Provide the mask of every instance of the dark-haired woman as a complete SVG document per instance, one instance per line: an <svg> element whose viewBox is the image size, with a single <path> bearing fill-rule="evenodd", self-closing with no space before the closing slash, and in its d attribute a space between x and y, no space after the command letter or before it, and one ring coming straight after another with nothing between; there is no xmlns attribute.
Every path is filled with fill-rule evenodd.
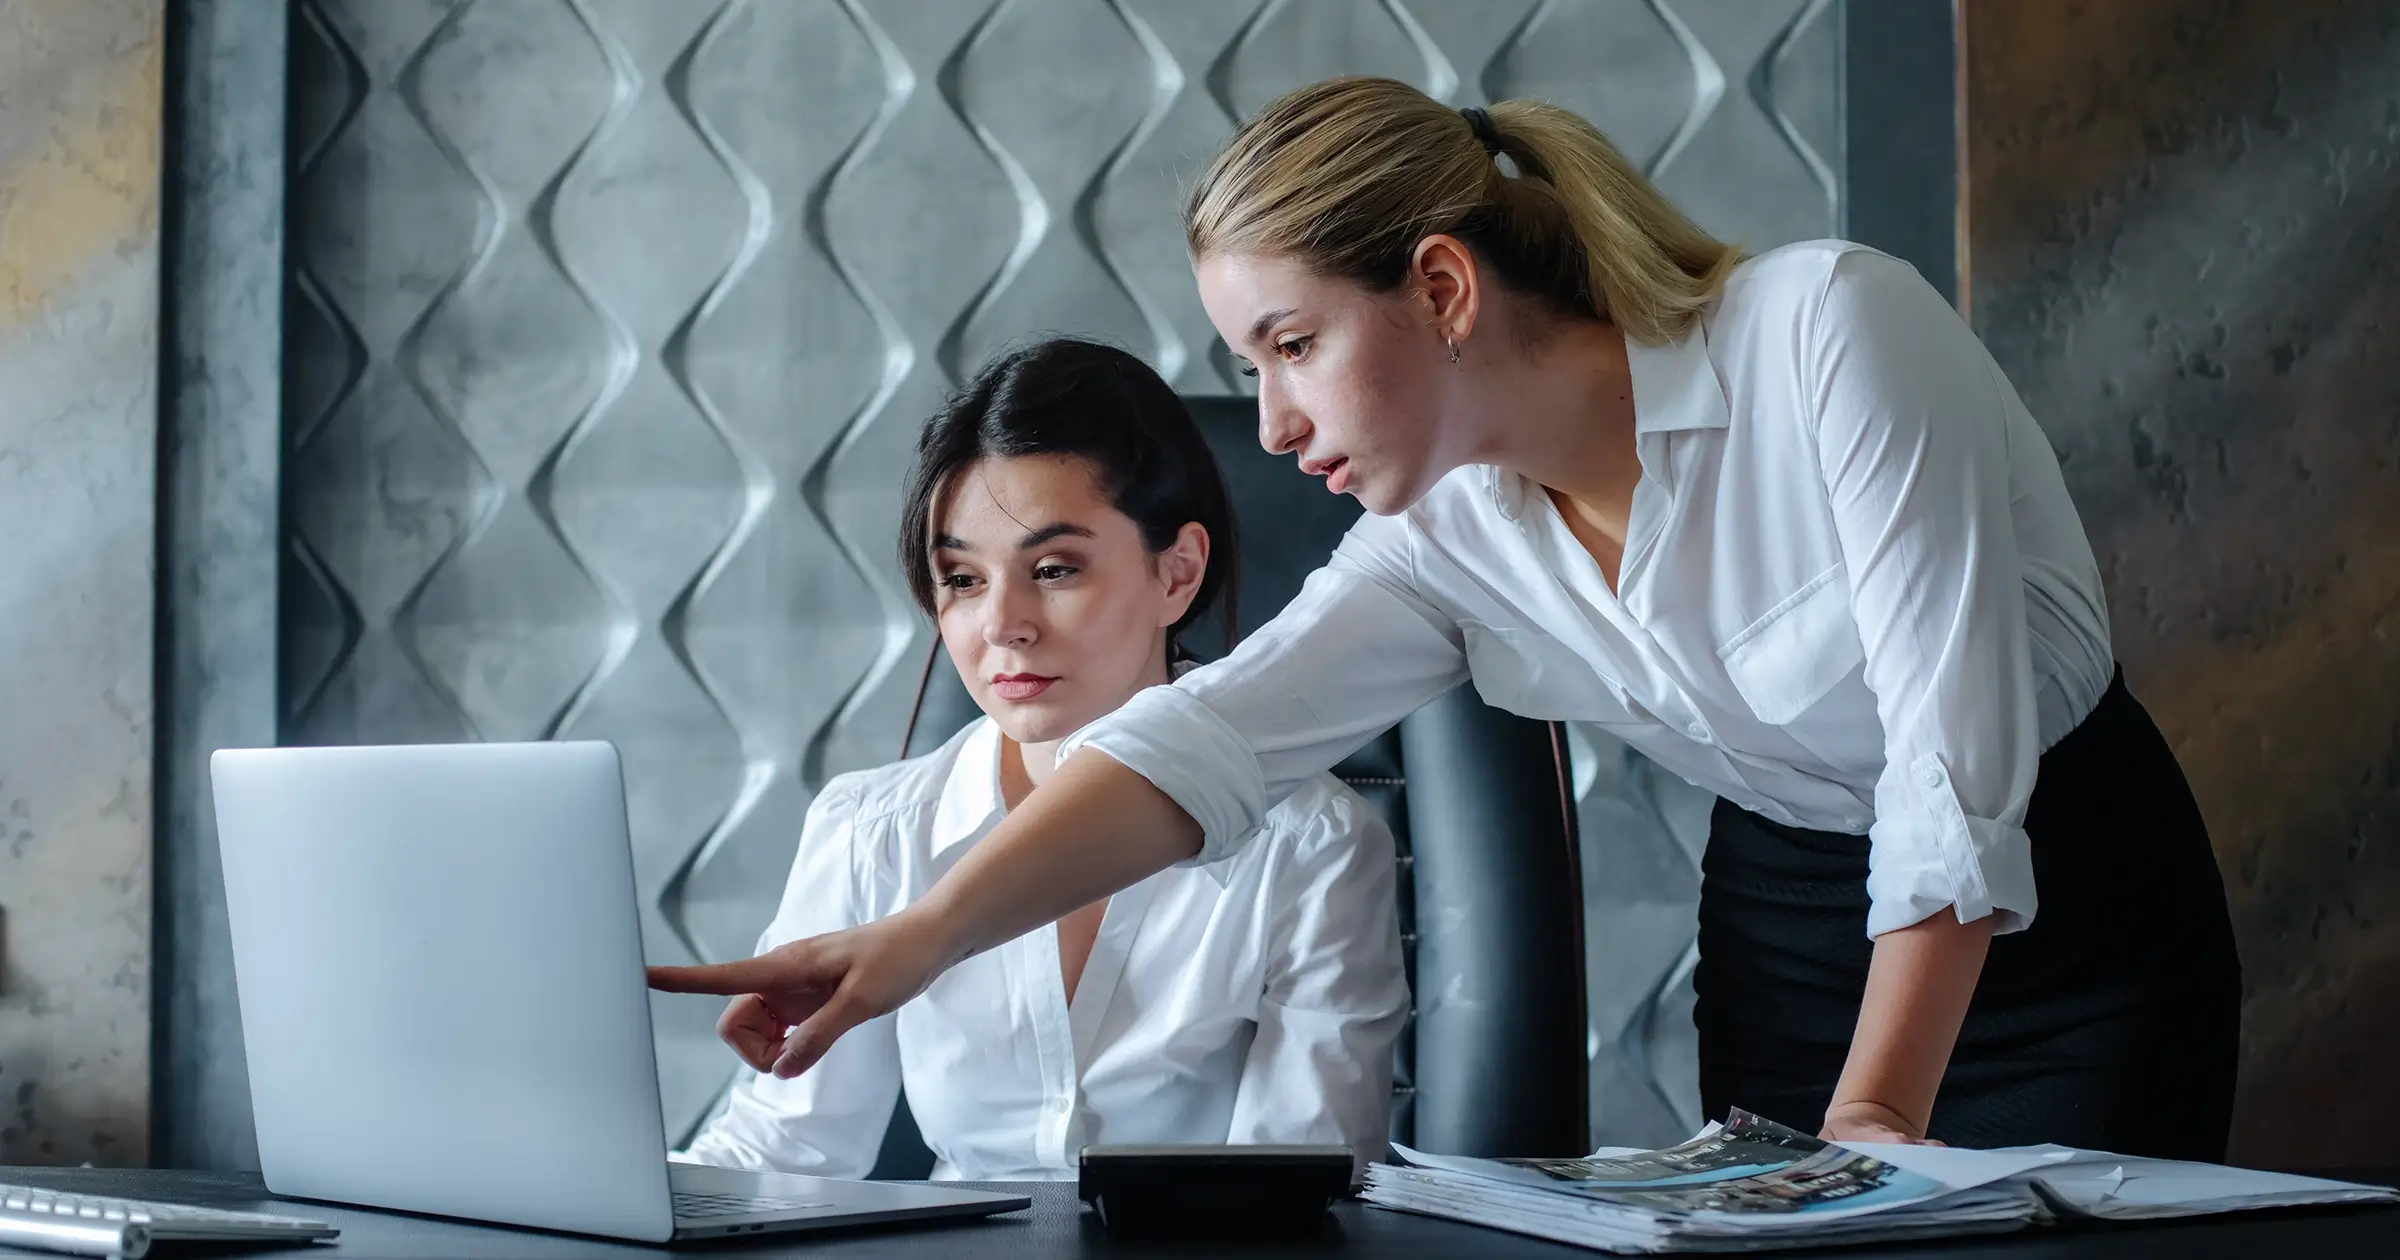
<svg viewBox="0 0 2400 1260"><path fill-rule="evenodd" d="M1165 871L958 967L899 1010L858 1028L807 1075L785 1080L767 1072L790 1021L755 995L731 1003L719 1029L755 1068L682 1158L759 1170L855 1178L868 1172L901 1089L937 1159L936 1179L1069 1179L1080 1147L1094 1142L1347 1143L1362 1166L1384 1152L1391 1048L1407 1002L1394 910L1393 840L1369 805L1329 776L1318 775L1266 816L1261 833L1233 862ZM1174 673L1177 635L1221 598L1235 569L1232 509L1212 458L1180 399L1141 361L1113 348L1062 339L1020 350L989 365L923 431L899 548L909 583L985 716L928 755L831 780L811 806L783 902L759 949L879 919L911 904L1051 772L1056 741Z"/></svg>

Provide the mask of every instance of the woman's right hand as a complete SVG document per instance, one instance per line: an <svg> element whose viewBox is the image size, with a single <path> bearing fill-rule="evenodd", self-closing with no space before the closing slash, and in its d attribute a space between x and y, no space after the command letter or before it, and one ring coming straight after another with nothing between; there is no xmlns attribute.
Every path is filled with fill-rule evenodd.
<svg viewBox="0 0 2400 1260"><path fill-rule="evenodd" d="M1200 851L1201 829L1173 800L1146 779L1100 752L1074 754L918 899L894 915L861 926L792 942L750 959L714 965L649 968L649 984L662 991L718 994L736 998L720 1021L720 1034L752 1068L787 1079L807 1070L849 1029L893 1010L925 990L941 972L975 951L986 950L1117 892Z"/></svg>
<svg viewBox="0 0 2400 1260"><path fill-rule="evenodd" d="M859 1024L889 1012L923 991L950 961L933 922L907 911L855 928L792 942L749 959L713 965L649 967L649 987L666 992L719 994L733 998L719 1022L719 1034L753 1069L789 1079L811 1068L843 1034Z"/></svg>

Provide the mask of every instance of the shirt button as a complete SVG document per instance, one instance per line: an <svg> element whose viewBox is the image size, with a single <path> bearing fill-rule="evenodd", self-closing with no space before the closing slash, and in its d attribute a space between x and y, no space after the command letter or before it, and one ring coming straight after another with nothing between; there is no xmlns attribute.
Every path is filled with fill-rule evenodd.
<svg viewBox="0 0 2400 1260"><path fill-rule="evenodd" d="M1687 726L1686 731L1693 739L1705 742L1709 737L1709 729L1704 723L1696 721Z"/></svg>
<svg viewBox="0 0 2400 1260"><path fill-rule="evenodd" d="M1062 1097L1052 1099L1051 1108L1055 1113L1063 1115L1070 1111L1072 1105L1069 1099Z"/></svg>
<svg viewBox="0 0 2400 1260"><path fill-rule="evenodd" d="M1926 789L1938 789L1943 785L1944 777L1940 768L1928 767L1920 772L1920 782Z"/></svg>

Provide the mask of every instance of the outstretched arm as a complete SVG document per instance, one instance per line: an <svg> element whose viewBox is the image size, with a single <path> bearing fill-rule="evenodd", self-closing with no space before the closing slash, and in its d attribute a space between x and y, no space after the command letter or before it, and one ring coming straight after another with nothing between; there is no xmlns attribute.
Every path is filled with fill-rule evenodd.
<svg viewBox="0 0 2400 1260"><path fill-rule="evenodd" d="M1227 659L1188 674L1172 687L1151 688L1073 738L1061 767L921 898L897 915L850 930L794 942L753 959L710 967L653 969L650 983L666 990L756 995L792 1028L787 1036L735 1042L747 1062L786 1078L806 1070L847 1030L920 994L948 966L1125 888L1178 861L1225 857L1255 832L1267 809L1292 789L1466 676L1455 624L1414 592L1405 523L1371 516L1362 522L1288 609Z"/></svg>

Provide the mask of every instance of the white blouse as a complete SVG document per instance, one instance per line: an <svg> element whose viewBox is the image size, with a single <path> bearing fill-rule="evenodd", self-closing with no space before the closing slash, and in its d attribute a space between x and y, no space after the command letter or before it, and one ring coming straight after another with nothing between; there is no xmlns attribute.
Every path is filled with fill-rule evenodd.
<svg viewBox="0 0 2400 1260"><path fill-rule="evenodd" d="M1870 936L1907 926L1950 906L1962 922L1997 913L2001 932L2028 925L2037 904L2024 818L2040 754L2089 714L2114 674L2107 615L2097 566L2048 441L1970 328L1908 265L1864 247L1829 240L1784 247L1742 263L1698 329L1670 346L1628 345L1641 469L1616 593L1538 485L1486 465L1457 469L1401 515L1363 518L1290 606L1225 659L1141 694L1061 747L1095 747L1155 782L1203 826L1202 863L1238 851L1273 801L1432 697L1470 677L1487 703L1527 716L1597 723L1691 782L1779 823L1870 836Z"/></svg>
<svg viewBox="0 0 2400 1260"><path fill-rule="evenodd" d="M1292 784L1250 844L1209 873L1172 868L1112 897L1071 1002L1065 993L1055 924L955 965L924 994L841 1038L815 1068L790 1081L745 1071L725 1106L678 1159L758 1170L860 1178L871 1169L901 1089L937 1162L935 1179L1071 1180L1080 1148L1090 1143L1333 1143L1351 1146L1359 1169L1386 1153L1393 1045L1409 1004L1396 921L1394 839L1372 807L1329 775L1309 775ZM812 803L781 907L758 949L887 917L918 897L1002 818L999 728L983 718L930 755L832 780Z"/></svg>

